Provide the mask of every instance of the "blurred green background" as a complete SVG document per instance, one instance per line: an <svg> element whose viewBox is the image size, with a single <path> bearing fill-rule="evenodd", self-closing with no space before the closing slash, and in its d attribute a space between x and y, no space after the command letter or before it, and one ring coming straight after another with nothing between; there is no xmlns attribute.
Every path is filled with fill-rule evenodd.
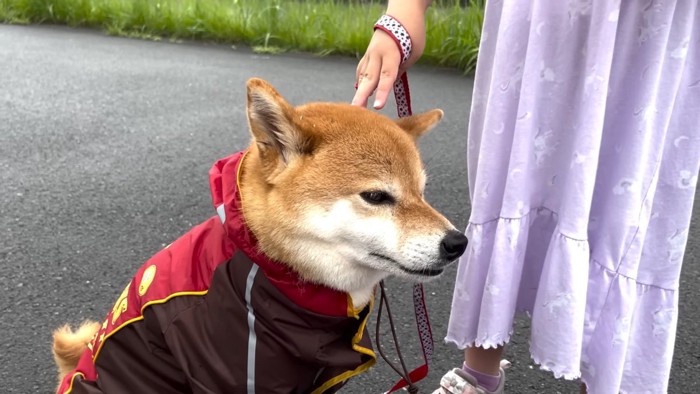
<svg viewBox="0 0 700 394"><path fill-rule="evenodd" d="M284 0L0 0L0 22L18 24L46 23L102 29L109 34L156 40L199 40L252 46L255 51L269 53L288 51L300 51L323 55L335 54L361 57L371 37L373 23L384 13L386 1L372 0L318 0L306 1ZM483 16L483 1L449 0L435 0L427 13L427 47L420 62L459 69L469 74L475 68Z"/></svg>

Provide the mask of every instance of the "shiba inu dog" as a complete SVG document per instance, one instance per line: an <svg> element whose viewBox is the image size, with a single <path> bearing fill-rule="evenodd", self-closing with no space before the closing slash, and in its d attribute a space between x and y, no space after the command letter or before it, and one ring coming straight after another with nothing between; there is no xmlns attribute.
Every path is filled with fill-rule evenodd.
<svg viewBox="0 0 700 394"><path fill-rule="evenodd" d="M293 107L266 81L251 78L247 85L247 113L253 142L246 150L217 161L210 172L211 193L217 215L198 225L147 261L136 273L102 323L88 322L73 332L67 325L54 332L54 357L59 368L59 393L140 392L334 392L349 378L369 368L376 361L365 328L377 283L391 274L418 282L436 277L466 250L467 238L423 199L426 177L415 141L443 117L440 109L396 120L365 109L344 104L314 103Z"/></svg>

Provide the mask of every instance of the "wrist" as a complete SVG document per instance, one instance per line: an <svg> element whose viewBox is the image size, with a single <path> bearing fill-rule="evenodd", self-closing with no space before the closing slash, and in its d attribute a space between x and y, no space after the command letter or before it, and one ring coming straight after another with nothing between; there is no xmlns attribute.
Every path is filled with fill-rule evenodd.
<svg viewBox="0 0 700 394"><path fill-rule="evenodd" d="M400 21L390 15L385 14L375 23L374 30L380 30L387 34L395 43L401 54L401 63L405 63L410 57L412 53L412 42L410 34Z"/></svg>
<svg viewBox="0 0 700 394"><path fill-rule="evenodd" d="M389 15L401 23L410 36L412 43L412 60L421 56L425 46L425 36L426 34L425 21L426 10L431 1L426 0L412 0L392 1L390 0L385 14Z"/></svg>

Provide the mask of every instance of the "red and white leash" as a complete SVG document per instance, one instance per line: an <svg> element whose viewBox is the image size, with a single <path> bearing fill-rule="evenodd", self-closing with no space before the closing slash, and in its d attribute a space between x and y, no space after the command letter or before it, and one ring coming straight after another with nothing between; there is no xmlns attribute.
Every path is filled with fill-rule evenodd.
<svg viewBox="0 0 700 394"><path fill-rule="evenodd" d="M412 44L410 36L408 32L398 20L389 15L383 15L376 23L374 27L375 30L379 29L388 34L395 42L401 53L401 64L405 63L410 57L412 50ZM410 95L407 73L405 72L394 82L394 91L397 108L398 116L403 117L412 115Z"/></svg>
<svg viewBox="0 0 700 394"><path fill-rule="evenodd" d="M414 384L427 376L434 351L434 345L431 327L425 302L423 284L413 284L413 299L417 328L423 352L424 364L407 373L399 348L395 333L394 340L404 373L398 370L389 360L385 359L402 377L387 393L391 393L408 386L410 393L419 391ZM375 23L374 30L379 29L387 33L396 43L401 53L401 63L407 62L411 54L412 46L410 35L398 20L389 15L384 15ZM410 94L407 75L405 71L396 81L393 88L399 118L412 115ZM381 283L381 292L380 307L385 304L391 320L388 302L385 297L383 283ZM378 348L381 355L381 345L377 343ZM393 331L393 323L390 319L391 326ZM378 317L377 326L380 322Z"/></svg>

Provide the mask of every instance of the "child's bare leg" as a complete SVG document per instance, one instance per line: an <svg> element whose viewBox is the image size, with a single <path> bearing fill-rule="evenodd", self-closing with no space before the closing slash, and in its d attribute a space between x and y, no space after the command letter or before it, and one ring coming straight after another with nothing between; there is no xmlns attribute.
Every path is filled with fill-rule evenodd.
<svg viewBox="0 0 700 394"><path fill-rule="evenodd" d="M504 347L500 346L500 347L486 349L479 347L470 347L464 350L464 356L465 364L470 368L481 373L485 374L498 376L500 369L500 362L502 358Z"/></svg>

